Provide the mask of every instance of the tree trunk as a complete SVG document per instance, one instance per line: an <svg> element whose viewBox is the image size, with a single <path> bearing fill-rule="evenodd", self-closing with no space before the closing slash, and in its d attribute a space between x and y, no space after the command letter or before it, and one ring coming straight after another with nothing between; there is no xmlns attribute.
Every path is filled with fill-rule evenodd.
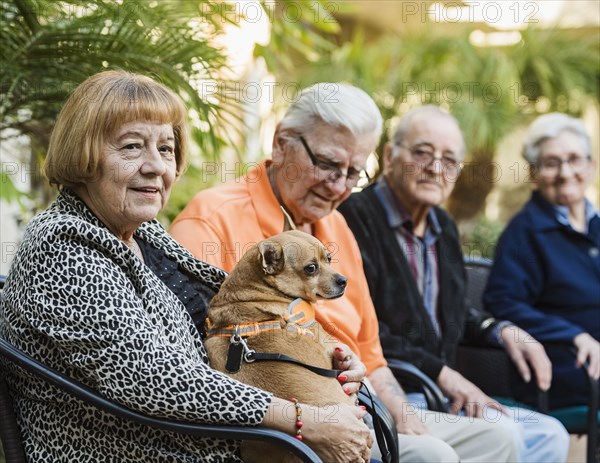
<svg viewBox="0 0 600 463"><path fill-rule="evenodd" d="M493 150L481 150L474 152L471 160L466 162L462 172L457 182L453 192L447 201L446 207L454 219L458 222L469 221L474 219L485 206L487 197L499 179L496 164L493 160Z"/></svg>

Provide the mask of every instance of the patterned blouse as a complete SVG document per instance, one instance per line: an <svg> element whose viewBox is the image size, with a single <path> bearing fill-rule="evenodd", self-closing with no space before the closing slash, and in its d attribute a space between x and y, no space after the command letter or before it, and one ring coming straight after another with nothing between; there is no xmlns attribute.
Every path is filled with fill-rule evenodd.
<svg viewBox="0 0 600 463"><path fill-rule="evenodd" d="M150 415L190 422L252 426L262 422L271 400L269 393L240 383L210 368L202 341L183 303L128 247L111 233L75 194L65 189L48 209L34 218L28 226L7 278L0 310L0 335L15 346L52 367L82 382L105 396L130 408ZM202 439L160 431L124 421L106 414L15 368L11 368L7 380L15 400L17 416L23 434L26 454L31 462L222 462L239 461L237 443L230 440ZM156 220L142 224L136 232L136 238L160 249L186 273L201 280L213 291L217 291L226 273L196 259L170 237Z"/></svg>

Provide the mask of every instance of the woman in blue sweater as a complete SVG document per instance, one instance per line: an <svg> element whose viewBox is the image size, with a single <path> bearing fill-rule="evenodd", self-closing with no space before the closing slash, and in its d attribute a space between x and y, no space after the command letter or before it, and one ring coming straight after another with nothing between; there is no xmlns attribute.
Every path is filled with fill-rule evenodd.
<svg viewBox="0 0 600 463"><path fill-rule="evenodd" d="M596 161L591 157L591 143L581 120L559 113L551 113L539 117L529 126L524 145L524 156L531 165L535 186L531 199L509 224L499 240L493 267L484 297L485 306L499 318L510 320L527 331L544 345L553 365L553 377L549 400L550 408L586 404L589 387L582 366L586 361L588 373L598 381L600 373L600 214L585 197L585 191L597 173ZM514 380L515 391L520 400L535 405L535 387ZM565 346L574 346L577 352L576 359Z"/></svg>

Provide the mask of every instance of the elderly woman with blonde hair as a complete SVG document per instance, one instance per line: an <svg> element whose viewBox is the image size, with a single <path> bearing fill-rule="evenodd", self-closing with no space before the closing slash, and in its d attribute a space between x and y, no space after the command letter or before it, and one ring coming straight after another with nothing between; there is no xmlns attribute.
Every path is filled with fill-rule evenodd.
<svg viewBox="0 0 600 463"><path fill-rule="evenodd" d="M296 404L236 381L210 368L198 327L203 325L210 299L219 288L226 273L194 257L171 238L155 218L167 201L173 184L184 168L188 151L186 109L178 95L147 77L120 71L106 71L89 78L78 87L63 106L52 135L45 170L48 179L61 190L55 202L30 222L7 278L0 310L0 335L21 350L94 389L110 399L150 415L197 423L260 425L296 434L296 420L285 413ZM96 409L15 369L6 379L13 396L29 462L158 462L241 461L237 442L178 435L127 422ZM366 413L358 407L340 405L335 420L324 421L329 414L304 404L303 437L326 461L348 462L368 459L371 436L361 419ZM344 362L349 378L360 381L364 367L356 361L345 362L342 347L333 367L340 368Z"/></svg>
<svg viewBox="0 0 600 463"><path fill-rule="evenodd" d="M497 316L511 321L523 328L543 344L552 362L553 376L549 397L550 408L587 404L590 389L582 365L587 364L587 373L597 380L600 376L600 219L598 211L585 196L586 190L598 173L596 161L592 158L590 139L581 120L559 113L552 113L538 117L531 125L526 135L523 152L525 158L531 165L534 189L531 199L509 224L499 240L494 263L484 298L487 308ZM517 395L521 401L535 405L536 397L535 387L514 381ZM573 347L577 352L576 360L567 349L556 344Z"/></svg>

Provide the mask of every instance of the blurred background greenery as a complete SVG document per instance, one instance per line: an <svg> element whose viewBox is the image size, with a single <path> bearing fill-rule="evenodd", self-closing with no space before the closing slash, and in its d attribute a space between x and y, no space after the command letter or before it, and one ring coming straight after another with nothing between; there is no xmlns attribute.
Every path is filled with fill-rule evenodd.
<svg viewBox="0 0 600 463"><path fill-rule="evenodd" d="M54 120L68 93L88 76L104 69L118 68L149 74L177 91L189 106L195 147L190 166L175 188L170 202L160 219L167 226L196 191L232 178L269 154L271 136L280 114L300 89L317 81L347 81L362 88L373 96L389 129L399 115L418 105L434 102L450 110L459 119L468 145L466 167L447 206L459 223L467 252L489 257L501 228L530 195L526 167L520 156L520 136L526 124L542 112L561 111L584 118L594 139L597 156L600 62L599 1L353 1L299 0L226 2L185 0L137 1L90 0L86 1L14 0L1 2L0 48L0 149L2 160L0 199L2 222L2 274L6 272L24 224L50 201L54 194L39 175ZM385 135L369 163L375 175ZM589 194L598 206L598 179Z"/></svg>

